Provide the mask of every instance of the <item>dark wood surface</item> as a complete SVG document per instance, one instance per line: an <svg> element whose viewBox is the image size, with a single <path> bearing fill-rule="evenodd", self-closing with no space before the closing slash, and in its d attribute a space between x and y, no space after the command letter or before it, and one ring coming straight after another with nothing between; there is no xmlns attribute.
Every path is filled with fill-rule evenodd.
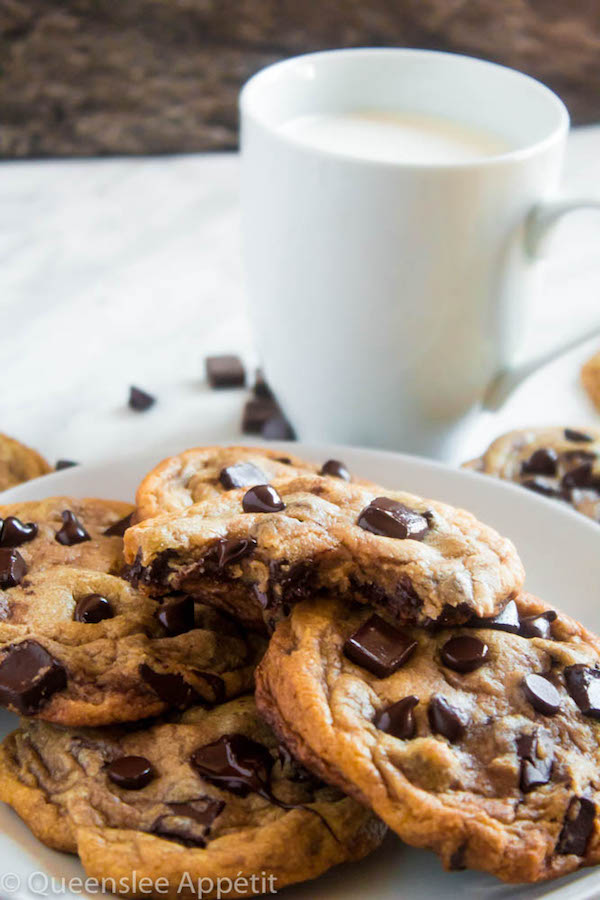
<svg viewBox="0 0 600 900"><path fill-rule="evenodd" d="M415 46L459 51L505 63L541 78L564 98L575 122L600 121L600 0L329 0L61 0L0 0L0 155L6 157L152 153L228 149L237 147L236 97L241 84L260 67L283 57L315 49L367 45Z"/></svg>

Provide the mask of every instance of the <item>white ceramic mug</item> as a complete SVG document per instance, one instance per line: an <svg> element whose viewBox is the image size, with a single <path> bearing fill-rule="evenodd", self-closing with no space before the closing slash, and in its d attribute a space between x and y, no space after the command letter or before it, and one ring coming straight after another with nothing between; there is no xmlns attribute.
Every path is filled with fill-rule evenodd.
<svg viewBox="0 0 600 900"><path fill-rule="evenodd" d="M505 67L458 55L409 49L354 49L311 54L275 64L252 77L241 93L243 230L248 287L258 343L266 373L301 438L390 447L440 457L451 456L472 414L485 403L493 407L538 361L516 371L511 368L522 324L522 310L532 286L538 247L553 221L575 207L600 205L597 201L562 200L555 197L569 124L568 112L559 98L539 82ZM316 148L293 138L283 126L298 116L363 109L425 114L480 128L500 136L510 148L502 154L459 163L429 164L377 161Z"/></svg>

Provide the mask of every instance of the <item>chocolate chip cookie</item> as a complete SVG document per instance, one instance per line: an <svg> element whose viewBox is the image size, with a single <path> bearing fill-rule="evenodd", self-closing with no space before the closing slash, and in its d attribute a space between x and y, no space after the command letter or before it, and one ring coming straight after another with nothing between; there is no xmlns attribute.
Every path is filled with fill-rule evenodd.
<svg viewBox="0 0 600 900"><path fill-rule="evenodd" d="M137 728L67 730L29 719L0 745L0 799L11 805L40 840L55 849L78 853L89 877L101 878L149 878L157 889L144 895L159 898L196 898L190 887L203 878L203 897L215 897L218 878L222 897L250 896L316 877L335 864L362 858L380 844L385 827L364 807L316 779L298 765L256 714L253 697L243 697L209 710L194 707L175 720Z"/></svg>
<svg viewBox="0 0 600 900"><path fill-rule="evenodd" d="M0 492L11 487L50 472L51 468L47 462L41 455L31 448L4 434L0 434Z"/></svg>
<svg viewBox="0 0 600 900"><path fill-rule="evenodd" d="M57 498L0 508L0 705L20 713L63 724L96 725L135 720L164 712L168 708L201 702L214 703L250 689L254 667L264 648L263 638L245 634L226 616L184 595L167 596L158 601L136 591L128 582L111 573L122 568L122 535L132 509L128 504L107 501Z"/></svg>
<svg viewBox="0 0 600 900"><path fill-rule="evenodd" d="M182 511L195 503L210 500L219 496L222 492L268 482L274 479L292 477L304 473L315 474L319 468L294 456L284 455L280 452L267 449L236 446L224 447L211 446L191 449L163 461L145 477L138 489L136 497L137 508L136 522L165 513L174 513ZM337 476L349 480L350 476L346 468L338 462ZM329 474L334 474L331 460L324 465L330 467Z"/></svg>
<svg viewBox="0 0 600 900"><path fill-rule="evenodd" d="M380 607L400 621L463 620L473 613L490 616L523 581L523 567L512 544L465 511L402 492L392 492L376 486L350 483L340 478L303 475L260 485L229 489L209 502L196 504L179 515L154 517L127 530L125 537L125 554L133 584L156 594L181 589L222 607L256 628L263 618L271 624L295 602L323 587Z"/></svg>
<svg viewBox="0 0 600 900"><path fill-rule="evenodd" d="M536 428L512 431L496 439L482 456L465 464L467 468L515 482L536 493L572 504L575 509L596 521L600 521L600 430L587 427L583 429L553 427L549 428Z"/></svg>
<svg viewBox="0 0 600 900"><path fill-rule="evenodd" d="M407 843L437 851L448 869L469 867L484 870L511 882L528 882L560 876L600 861L600 641L580 625L530 595L521 594L491 620L474 619L458 627L429 630L399 627L392 621L358 605L352 610L341 599L318 598L295 605L289 618L279 623L257 674L257 706L278 735L306 767L373 809Z"/></svg>

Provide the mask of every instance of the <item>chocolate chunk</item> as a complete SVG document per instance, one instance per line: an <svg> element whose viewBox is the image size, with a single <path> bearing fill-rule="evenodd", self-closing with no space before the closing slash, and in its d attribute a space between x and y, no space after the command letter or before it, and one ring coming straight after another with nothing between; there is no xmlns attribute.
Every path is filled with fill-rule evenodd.
<svg viewBox="0 0 600 900"><path fill-rule="evenodd" d="M429 529L428 521L423 515L407 507L403 504L386 497L377 497L360 513L357 524L362 528L374 534L397 539L403 539L422 540Z"/></svg>
<svg viewBox="0 0 600 900"><path fill-rule="evenodd" d="M242 431L246 434L261 434L266 423L274 416L278 413L278 406L270 399L261 398L259 399L251 399L245 403L242 420Z"/></svg>
<svg viewBox="0 0 600 900"><path fill-rule="evenodd" d="M172 673L158 673L145 663L139 666L139 671L142 678L161 700L170 705L180 708L186 707L201 700L196 691L185 680L181 675Z"/></svg>
<svg viewBox="0 0 600 900"><path fill-rule="evenodd" d="M244 512L249 513L268 513L277 512L282 510L286 507L277 491L270 484L261 484L251 488L243 497L242 504Z"/></svg>
<svg viewBox="0 0 600 900"><path fill-rule="evenodd" d="M222 388L241 387L245 385L246 379L245 370L240 358L235 355L221 355L206 358L205 363L207 380L213 389Z"/></svg>
<svg viewBox="0 0 600 900"><path fill-rule="evenodd" d="M132 410L141 412L146 411L152 407L156 402L156 397L134 386L131 386L128 404Z"/></svg>
<svg viewBox="0 0 600 900"><path fill-rule="evenodd" d="M596 719L600 719L600 670L589 667L583 664L575 664L565 668L564 673L565 681L568 692L584 715Z"/></svg>
<svg viewBox="0 0 600 900"><path fill-rule="evenodd" d="M471 618L466 624L470 627L486 628L516 634L520 632L520 623L517 606L514 600L510 600L499 613L493 616L484 618L476 617Z"/></svg>
<svg viewBox="0 0 600 900"><path fill-rule="evenodd" d="M556 853L563 855L575 855L581 857L585 855L588 842L594 828L595 814L595 805L591 800L581 797L572 797L563 822L563 826L556 847Z"/></svg>
<svg viewBox="0 0 600 900"><path fill-rule="evenodd" d="M536 711L544 715L551 716L555 715L558 711L560 707L560 696L558 691L554 685L545 677L539 674L531 673L524 678L522 683L525 696Z"/></svg>
<svg viewBox="0 0 600 900"><path fill-rule="evenodd" d="M21 554L16 549L4 548L0 548L0 588L5 589L13 587L19 584L27 572L27 566Z"/></svg>
<svg viewBox="0 0 600 900"><path fill-rule="evenodd" d="M171 812L160 816L152 826L152 833L161 837L180 842L187 846L206 846L205 839L210 832L212 824L226 806L225 802L207 797L203 797L186 802L166 804Z"/></svg>
<svg viewBox="0 0 600 900"><path fill-rule="evenodd" d="M143 757L135 756L123 756L110 763L107 769L107 774L109 778L114 784L123 789L130 790L140 790L147 786L155 777L155 771L150 761Z"/></svg>
<svg viewBox="0 0 600 900"><path fill-rule="evenodd" d="M444 665L460 673L469 673L477 669L486 661L489 651L488 646L481 640L472 636L461 635L447 641L441 649L441 657Z"/></svg>
<svg viewBox="0 0 600 900"><path fill-rule="evenodd" d="M517 739L517 754L521 758L520 781L520 788L523 793L528 793L549 782L553 763L552 756L548 753L543 756L538 756L538 742L537 731L532 734L522 734Z"/></svg>
<svg viewBox="0 0 600 900"><path fill-rule="evenodd" d="M561 492L556 488L554 484L549 483L541 478L536 477L522 481L521 485L526 488L547 497L557 498L561 498L562 496Z"/></svg>
<svg viewBox="0 0 600 900"><path fill-rule="evenodd" d="M593 442L594 438L590 435L586 433L568 428L564 428L564 434L566 439L575 442Z"/></svg>
<svg viewBox="0 0 600 900"><path fill-rule="evenodd" d="M594 473L592 463L586 462L565 473L561 481L561 486L564 492L568 494L572 490L576 488L589 489L600 491L600 477Z"/></svg>
<svg viewBox="0 0 600 900"><path fill-rule="evenodd" d="M251 538L245 539L221 539L217 541L215 545L217 552L218 566L221 569L233 562L236 562L253 552L257 545L256 539Z"/></svg>
<svg viewBox="0 0 600 900"><path fill-rule="evenodd" d="M411 695L396 702L378 713L372 723L380 730L402 740L408 740L414 738L416 731L416 724L413 712L414 708L419 702L418 698Z"/></svg>
<svg viewBox="0 0 600 900"><path fill-rule="evenodd" d="M330 459L323 464L320 474L326 476L336 477L348 482L351 481L351 477L350 473L346 467L341 461Z"/></svg>
<svg viewBox="0 0 600 900"><path fill-rule="evenodd" d="M243 797L250 792L263 793L268 783L273 762L270 752L265 746L242 734L235 733L224 735L214 742L198 748L190 758L191 765L202 778L210 783Z"/></svg>
<svg viewBox="0 0 600 900"><path fill-rule="evenodd" d="M66 510L62 512L63 527L55 534L56 540L63 545L70 546L91 540L90 535L76 517L73 512Z"/></svg>
<svg viewBox="0 0 600 900"><path fill-rule="evenodd" d="M38 533L38 526L34 523L23 523L17 517L9 516L4 520L0 519L0 547L17 547L34 539Z"/></svg>
<svg viewBox="0 0 600 900"><path fill-rule="evenodd" d="M60 459L56 461L55 470L60 471L65 469L79 465L79 463L75 461L67 459Z"/></svg>
<svg viewBox="0 0 600 900"><path fill-rule="evenodd" d="M255 374L255 382L253 388L253 392L256 397L259 397L273 400L274 396L273 392L265 377L263 370L258 368Z"/></svg>
<svg viewBox="0 0 600 900"><path fill-rule="evenodd" d="M520 633L522 637L533 638L537 637L545 639L552 639L552 634L551 623L557 619L557 613L553 610L549 610L540 614L521 618L520 624Z"/></svg>
<svg viewBox="0 0 600 900"><path fill-rule="evenodd" d="M157 614L158 620L171 637L188 632L194 628L195 624L195 610L194 601L191 596L184 595L173 600L164 602Z"/></svg>
<svg viewBox="0 0 600 900"><path fill-rule="evenodd" d="M111 525L103 532L104 536L112 536L123 537L126 531L131 525L133 514L133 512L126 516Z"/></svg>
<svg viewBox="0 0 600 900"><path fill-rule="evenodd" d="M528 459L522 462L521 469L521 474L541 475L554 476L557 474L558 462L558 456L555 450L551 448L540 448L533 453Z"/></svg>
<svg viewBox="0 0 600 900"><path fill-rule="evenodd" d="M76 604L73 617L75 621L87 624L98 623L103 620L114 618L114 611L111 604L108 599L97 593L92 593L79 599Z"/></svg>
<svg viewBox="0 0 600 900"><path fill-rule="evenodd" d="M226 692L226 688L224 680L218 675L208 672L195 669L194 674L197 678L204 681L210 689L213 695L212 701L215 705L221 703L225 700Z"/></svg>
<svg viewBox="0 0 600 900"><path fill-rule="evenodd" d="M561 454L561 458L565 463L575 462L579 463L588 462L595 462L598 457L595 452L579 448L565 451Z"/></svg>
<svg viewBox="0 0 600 900"><path fill-rule="evenodd" d="M230 490L252 485L261 484L267 480L265 473L251 463L247 462L240 462L222 469L219 477L221 485L227 490Z"/></svg>
<svg viewBox="0 0 600 900"><path fill-rule="evenodd" d="M296 433L293 427L281 411L277 410L272 416L268 417L263 426L261 432L262 437L266 440L296 440Z"/></svg>
<svg viewBox="0 0 600 900"><path fill-rule="evenodd" d="M461 871L467 868L465 860L467 845L463 842L451 854L448 867L450 871Z"/></svg>
<svg viewBox="0 0 600 900"><path fill-rule="evenodd" d="M454 742L460 738L464 732L465 728L465 723L461 714L458 710L447 701L444 697L438 695L432 697L429 703L428 710L428 718L431 729L433 733L440 734L451 742Z"/></svg>
<svg viewBox="0 0 600 900"><path fill-rule="evenodd" d="M61 664L39 644L34 641L24 641L9 647L0 667L0 703L5 706L12 707L25 716L37 713L51 696L66 687L67 679L65 670Z"/></svg>
<svg viewBox="0 0 600 900"><path fill-rule="evenodd" d="M417 647L417 642L403 631L389 624L375 613L361 625L344 643L343 652L348 659L380 678L388 677L408 661Z"/></svg>

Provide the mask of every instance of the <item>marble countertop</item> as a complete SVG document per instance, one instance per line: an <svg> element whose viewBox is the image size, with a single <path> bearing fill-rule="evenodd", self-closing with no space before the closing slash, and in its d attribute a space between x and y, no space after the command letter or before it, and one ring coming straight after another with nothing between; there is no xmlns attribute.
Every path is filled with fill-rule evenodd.
<svg viewBox="0 0 600 900"><path fill-rule="evenodd" d="M233 153L160 158L0 163L0 331L2 347L0 429L36 447L52 461L64 457L86 462L156 448L157 455L173 447L239 438L243 391L211 392L204 381L203 357L224 352L239 353L252 368L257 362L246 312L239 241L238 158ZM557 334L575 333L600 319L600 221L596 212L581 212L568 217L555 231L544 266L544 287L525 315L523 353L548 345ZM598 337L538 371L521 386L498 414L481 414L460 453L463 459L476 454L496 435L507 428L540 423L600 424L600 419L577 383L580 362L600 346ZM575 130L570 138L564 183L565 193L600 195L600 126ZM141 415L126 408L129 386L134 384L158 396L154 409Z"/></svg>

